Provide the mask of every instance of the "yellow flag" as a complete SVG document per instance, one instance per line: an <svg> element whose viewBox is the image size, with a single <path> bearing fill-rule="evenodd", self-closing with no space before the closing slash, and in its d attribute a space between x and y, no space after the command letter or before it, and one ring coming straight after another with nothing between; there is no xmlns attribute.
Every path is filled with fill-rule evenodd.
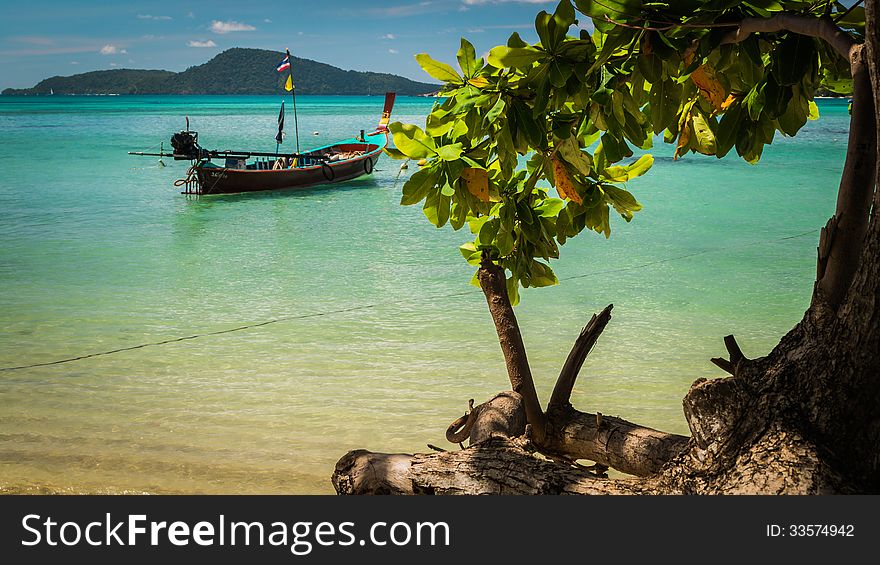
<svg viewBox="0 0 880 565"><path fill-rule="evenodd" d="M285 89L288 91L292 91L294 88L294 86L292 82L292 77L290 76L289 75L285 85Z"/></svg>

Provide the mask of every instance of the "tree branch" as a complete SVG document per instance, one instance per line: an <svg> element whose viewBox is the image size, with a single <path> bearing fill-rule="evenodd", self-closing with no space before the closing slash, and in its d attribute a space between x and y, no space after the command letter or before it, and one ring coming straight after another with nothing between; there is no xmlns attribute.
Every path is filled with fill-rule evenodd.
<svg viewBox="0 0 880 565"><path fill-rule="evenodd" d="M742 42L754 33L772 33L782 31L789 31L803 35L823 39L845 59L850 61L850 52L856 44L852 37L839 28L828 18L815 18L786 13L782 13L769 18L746 18L741 21L738 28L729 32L722 37L720 45Z"/></svg>
<svg viewBox="0 0 880 565"><path fill-rule="evenodd" d="M563 406L569 403L574 384L586 358L610 319L613 304L609 304L598 316L594 314L589 322L582 330L575 342L564 364L552 393L548 408Z"/></svg>

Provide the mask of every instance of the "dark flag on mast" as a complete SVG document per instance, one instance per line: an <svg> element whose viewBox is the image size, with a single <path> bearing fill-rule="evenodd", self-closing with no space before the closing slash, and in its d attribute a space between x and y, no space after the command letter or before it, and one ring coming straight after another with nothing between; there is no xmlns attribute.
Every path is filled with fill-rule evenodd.
<svg viewBox="0 0 880 565"><path fill-rule="evenodd" d="M278 144L282 144L283 142L284 113L284 101L282 101L282 104L278 118L278 132L275 139Z"/></svg>

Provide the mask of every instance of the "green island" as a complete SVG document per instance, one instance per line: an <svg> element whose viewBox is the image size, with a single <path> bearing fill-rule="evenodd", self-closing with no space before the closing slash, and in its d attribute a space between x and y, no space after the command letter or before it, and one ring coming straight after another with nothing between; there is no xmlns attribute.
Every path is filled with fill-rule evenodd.
<svg viewBox="0 0 880 565"><path fill-rule="evenodd" d="M20 89L8 88L2 91L3 95L85 94L89 95L112 94L184 94L249 95L274 94L282 90L286 75L267 73L265 69L271 69L284 57L284 53L264 49L232 48L220 53L205 64L192 67L180 73L161 70L116 69L90 72L65 77L57 76L45 79L32 88ZM436 84L422 83L391 74L345 70L320 62L290 56L298 94L314 95L358 95L381 94L387 91L393 91L401 95L426 95L436 92L440 86Z"/></svg>

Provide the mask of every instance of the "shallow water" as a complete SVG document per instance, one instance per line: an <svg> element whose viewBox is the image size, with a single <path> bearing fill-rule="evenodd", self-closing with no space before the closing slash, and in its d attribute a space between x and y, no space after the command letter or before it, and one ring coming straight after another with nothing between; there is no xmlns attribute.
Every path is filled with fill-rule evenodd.
<svg viewBox="0 0 880 565"><path fill-rule="evenodd" d="M399 207L398 163L383 157L373 176L333 188L239 196L187 197L170 186L185 174L189 163L128 156L125 151L155 149L189 118L205 147L273 149L279 97L0 97L0 304L0 367L28 365L203 334L213 334L55 365L0 372L0 491L267 493L329 493L333 463L349 449L422 452L428 442L442 445L444 428L465 409L468 398L482 399L508 386L503 361L481 293L467 284L472 272L455 249L468 235L431 227L416 207ZM645 208L631 224L614 220L611 240L588 232L567 243L556 266L561 286L524 292L518 312L540 396L546 400L574 337L591 314L614 302L614 318L586 364L573 397L575 406L686 434L680 401L693 379L720 375L708 358L725 353L721 337L733 332L748 356L764 355L801 316L809 302L818 230L832 213L849 124L845 101L820 101L821 117L794 139L777 139L758 166L692 155L673 163L669 146L657 146L655 170L630 185ZM382 107L382 97L300 97L297 101L302 145L315 146L373 127ZM393 118L419 124L430 107L431 99L400 98ZM293 148L293 122L289 103L287 149Z"/></svg>

